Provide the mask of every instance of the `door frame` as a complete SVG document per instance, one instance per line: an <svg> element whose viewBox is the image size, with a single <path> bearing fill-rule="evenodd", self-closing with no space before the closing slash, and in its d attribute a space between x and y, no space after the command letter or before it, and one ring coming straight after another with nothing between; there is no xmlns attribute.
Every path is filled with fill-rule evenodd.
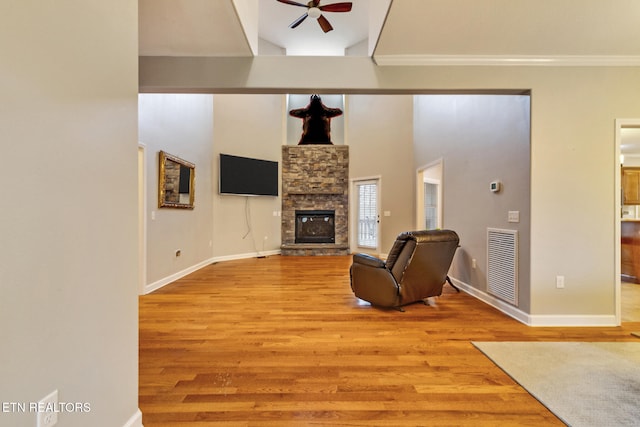
<svg viewBox="0 0 640 427"><path fill-rule="evenodd" d="M350 199L350 206L354 207L350 211L350 250L352 253L363 252L368 252L381 254L381 208L382 204L381 200L382 188L382 179L381 175L374 176L351 178L350 183L351 194ZM376 226L377 240L377 246L375 249L371 248L366 248L358 246L358 214L357 209L359 205L358 199L357 188L357 184L374 181L377 185L377 218L378 218Z"/></svg>
<svg viewBox="0 0 640 427"><path fill-rule="evenodd" d="M424 207L424 196L423 183L428 181L438 185L438 227L443 228L443 190L444 162L442 157L438 159L416 169L416 229L420 230L425 228L424 223L425 216ZM438 177L436 178L425 178L425 173L429 170L433 170Z"/></svg>
<svg viewBox="0 0 640 427"><path fill-rule="evenodd" d="M147 182L147 171L146 148L145 144L139 142L137 154L138 156L138 270L138 291L139 295L144 295L146 290L147 272Z"/></svg>
<svg viewBox="0 0 640 427"><path fill-rule="evenodd" d="M614 248L614 259L615 307L616 324L621 326L622 320L622 292L621 269L621 214L622 201L621 164L620 160L621 156L622 134L622 129L627 128L640 128L640 119L615 119L615 148L614 159L615 181L614 200L615 206L614 237L615 241Z"/></svg>

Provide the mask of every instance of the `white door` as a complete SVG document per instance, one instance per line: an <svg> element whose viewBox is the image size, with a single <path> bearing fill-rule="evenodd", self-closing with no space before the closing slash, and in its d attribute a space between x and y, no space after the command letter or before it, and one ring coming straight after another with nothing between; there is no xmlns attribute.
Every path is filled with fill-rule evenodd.
<svg viewBox="0 0 640 427"><path fill-rule="evenodd" d="M358 249L365 249L374 250L379 252L379 229L380 225L379 204L379 179L368 179L364 180L354 181L355 207L355 226L356 233L355 237L356 243Z"/></svg>

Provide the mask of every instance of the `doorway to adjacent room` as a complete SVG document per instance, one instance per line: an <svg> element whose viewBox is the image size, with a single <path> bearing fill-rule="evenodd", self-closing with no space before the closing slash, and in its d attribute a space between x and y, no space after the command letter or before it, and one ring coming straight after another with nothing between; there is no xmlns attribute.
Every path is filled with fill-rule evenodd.
<svg viewBox="0 0 640 427"><path fill-rule="evenodd" d="M442 228L443 209L442 208L442 188L443 166L443 160L440 159L417 170L416 198L416 218L417 220L416 229L420 230L423 229L429 230Z"/></svg>
<svg viewBox="0 0 640 427"><path fill-rule="evenodd" d="M630 273L629 269L634 270L636 265L640 265L640 260L631 259L636 251L633 250L637 243L629 241L626 229L638 227L640 219L640 206L633 204L625 204L623 197L623 190L629 190L623 188L622 172L625 167L635 168L640 167L640 119L618 119L615 124L616 130L616 151L615 155L616 167L616 187L615 191L616 211L620 214L616 220L615 240L616 238L615 277L616 315L618 324L625 322L640 321L640 307L637 303L640 299L640 284L636 283L637 279L623 281L622 277L628 278L637 276Z"/></svg>

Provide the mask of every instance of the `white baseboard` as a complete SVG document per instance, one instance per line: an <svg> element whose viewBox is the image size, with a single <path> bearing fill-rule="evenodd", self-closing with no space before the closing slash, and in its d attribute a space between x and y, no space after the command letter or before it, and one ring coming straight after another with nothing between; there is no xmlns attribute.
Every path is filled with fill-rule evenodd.
<svg viewBox="0 0 640 427"><path fill-rule="evenodd" d="M256 253L235 254L233 255L221 256L212 258L212 262L218 262L234 260L252 258L268 256L274 255L278 255L282 252L278 249L278 250L267 251Z"/></svg>
<svg viewBox="0 0 640 427"><path fill-rule="evenodd" d="M529 315L529 326L544 326L583 327L609 327L618 326L615 315Z"/></svg>
<svg viewBox="0 0 640 427"><path fill-rule="evenodd" d="M509 304L491 295L477 289L457 279L450 277L450 278L457 287L474 297L497 309L507 315L525 324L528 324L528 314Z"/></svg>
<svg viewBox="0 0 640 427"><path fill-rule="evenodd" d="M143 427L142 420L142 414L139 408L130 419L125 423L123 427Z"/></svg>
<svg viewBox="0 0 640 427"><path fill-rule="evenodd" d="M144 290L145 295L161 288L169 284L210 264L215 261L212 259L207 259L197 264L159 280L153 283L146 285Z"/></svg>
<svg viewBox="0 0 640 427"><path fill-rule="evenodd" d="M267 256L280 254L280 250L271 250L273 251L268 251L256 253L250 253L213 257L196 264L145 286L144 293L145 295L157 290L181 278L213 263L218 262Z"/></svg>
<svg viewBox="0 0 640 427"><path fill-rule="evenodd" d="M534 315L526 313L519 309L483 291L477 289L461 281L451 277L454 284L462 290L520 322L529 326L566 327L574 327L578 326L587 327L596 327L617 326L615 315Z"/></svg>

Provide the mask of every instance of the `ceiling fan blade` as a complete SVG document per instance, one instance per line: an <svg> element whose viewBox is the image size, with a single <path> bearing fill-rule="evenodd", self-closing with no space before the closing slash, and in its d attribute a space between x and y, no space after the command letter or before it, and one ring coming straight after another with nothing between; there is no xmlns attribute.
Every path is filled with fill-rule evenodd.
<svg viewBox="0 0 640 427"><path fill-rule="evenodd" d="M295 1L287 0L277 0L277 1L282 3L291 5L296 6L303 7L307 8L308 6L305 4L300 3Z"/></svg>
<svg viewBox="0 0 640 427"><path fill-rule="evenodd" d="M321 6L318 8L322 11L331 12L347 12L351 11L352 7L352 3L350 2L343 2L341 3L337 3Z"/></svg>
<svg viewBox="0 0 640 427"><path fill-rule="evenodd" d="M317 20L323 31L326 33L332 30L333 30L333 28L326 18L322 15L320 15L320 16Z"/></svg>
<svg viewBox="0 0 640 427"><path fill-rule="evenodd" d="M306 13L304 14L293 22L289 27L293 29L294 28L295 28L303 22L308 16L308 14Z"/></svg>
<svg viewBox="0 0 640 427"><path fill-rule="evenodd" d="M318 7L318 6L320 2L320 0L313 0L313 7Z"/></svg>

